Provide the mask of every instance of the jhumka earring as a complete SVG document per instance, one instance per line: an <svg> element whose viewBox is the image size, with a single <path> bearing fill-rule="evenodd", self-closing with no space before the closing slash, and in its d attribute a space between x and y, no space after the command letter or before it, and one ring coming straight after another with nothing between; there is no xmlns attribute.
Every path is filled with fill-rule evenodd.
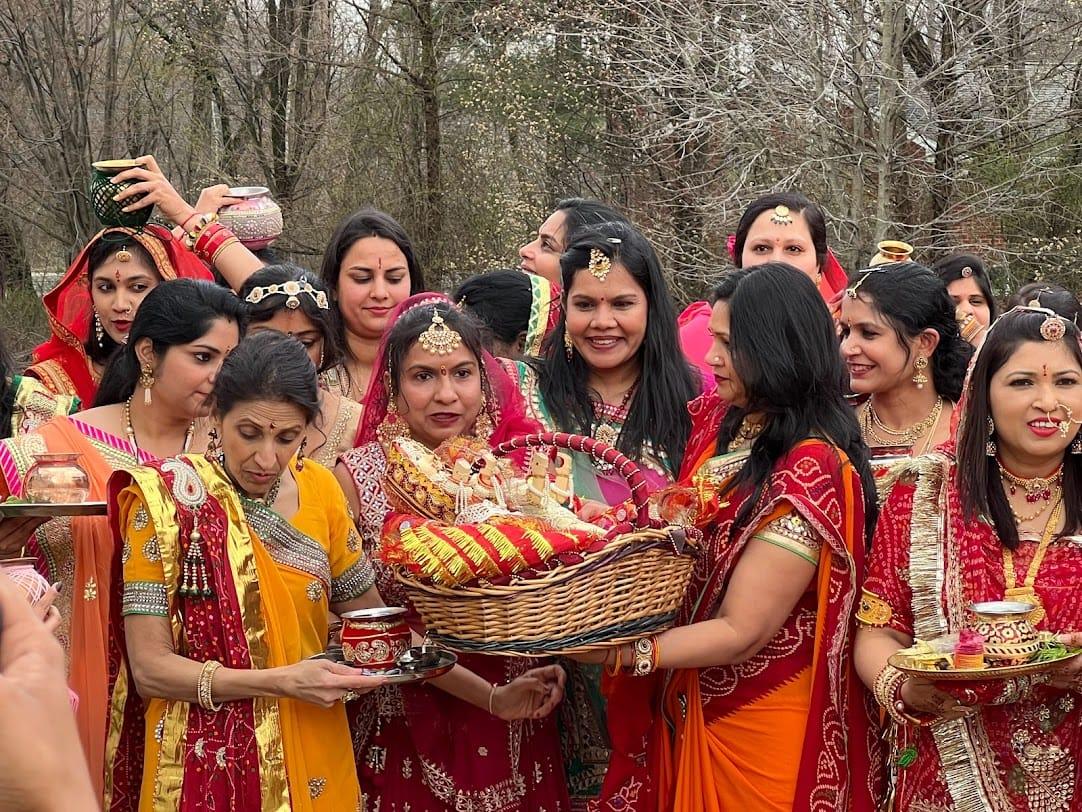
<svg viewBox="0 0 1082 812"><path fill-rule="evenodd" d="M94 312L94 330L97 344L100 349L104 349L104 330L99 316L96 310Z"/></svg>
<svg viewBox="0 0 1082 812"><path fill-rule="evenodd" d="M138 383L144 390L143 401L145 406L150 406L152 402L152 397L151 390L155 382L152 367L148 364L142 365L140 377Z"/></svg>
<svg viewBox="0 0 1082 812"><path fill-rule="evenodd" d="M377 428L377 435L382 445L388 446L396 439L408 436L409 430L404 421L400 419L396 397L391 384L390 374L386 372L384 382L388 395L388 401L385 418Z"/></svg>
<svg viewBox="0 0 1082 812"><path fill-rule="evenodd" d="M922 390L928 382L928 377L924 374L924 370L928 367L928 358L919 355L914 364L916 372L912 379L918 390Z"/></svg>
<svg viewBox="0 0 1082 812"><path fill-rule="evenodd" d="M487 442L491 437L494 431L494 427L492 419L488 409L488 400L487 393L482 393L481 407L474 425L474 436Z"/></svg>
<svg viewBox="0 0 1082 812"><path fill-rule="evenodd" d="M222 455L220 444L220 438L216 427L211 427L208 432L208 444L203 456L209 461L216 463L221 463Z"/></svg>
<svg viewBox="0 0 1082 812"><path fill-rule="evenodd" d="M995 440L993 438L995 431L995 425L993 420L990 416L988 419L988 439L986 443L986 455L989 457L996 457L998 450Z"/></svg>
<svg viewBox="0 0 1082 812"><path fill-rule="evenodd" d="M297 452L296 457L295 469L298 473L304 470L304 461L308 438L305 436Z"/></svg>
<svg viewBox="0 0 1082 812"><path fill-rule="evenodd" d="M1082 429L1080 429L1070 447L1070 453L1074 455L1082 455Z"/></svg>
<svg viewBox="0 0 1082 812"><path fill-rule="evenodd" d="M569 363L572 359L575 347L571 336L565 325L564 338L564 343L566 357Z"/></svg>

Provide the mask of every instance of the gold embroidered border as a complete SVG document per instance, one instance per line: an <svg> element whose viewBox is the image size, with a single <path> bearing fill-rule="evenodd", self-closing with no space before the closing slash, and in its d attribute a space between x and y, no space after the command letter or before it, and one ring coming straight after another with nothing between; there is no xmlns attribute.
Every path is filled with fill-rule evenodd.
<svg viewBox="0 0 1082 812"><path fill-rule="evenodd" d="M958 621L958 614L951 606L951 619L944 613L941 599L946 585L948 604L957 605L961 600L960 562L949 527L949 460L940 454L930 454L899 465L897 474L917 473L910 529L910 577L915 638L929 640L949 632L951 620ZM979 715L971 719L938 723L930 729L939 754L943 774L956 812L1010 812L1012 806L986 790L988 775L986 760L978 757L974 733L984 730Z"/></svg>
<svg viewBox="0 0 1082 812"><path fill-rule="evenodd" d="M211 495L221 504L228 517L227 555L233 570L238 602L241 610L245 634L253 669L266 668L269 657L266 622L263 617L258 578L253 551L254 542L236 492L218 467L201 455L184 455L185 459L196 469ZM284 754L280 711L277 698L252 698L255 734L258 748L262 812L287 812L291 806Z"/></svg>

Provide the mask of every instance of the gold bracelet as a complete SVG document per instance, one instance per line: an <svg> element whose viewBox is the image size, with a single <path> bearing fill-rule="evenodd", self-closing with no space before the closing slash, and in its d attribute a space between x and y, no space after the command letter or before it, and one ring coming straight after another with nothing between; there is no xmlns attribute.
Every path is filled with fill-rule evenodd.
<svg viewBox="0 0 1082 812"><path fill-rule="evenodd" d="M205 213L200 215L194 227L186 233L183 239L184 243L190 250L194 250L195 244L203 232L211 224L218 221L219 217L217 213Z"/></svg>
<svg viewBox="0 0 1082 812"><path fill-rule="evenodd" d="M497 684L493 683L490 688L490 693L488 699L488 710L490 715L495 716L493 708L493 702L495 694L497 689Z"/></svg>
<svg viewBox="0 0 1082 812"><path fill-rule="evenodd" d="M906 712L904 701L901 697L901 690L908 677L905 673L891 665L887 664L878 674L874 683L873 694L878 703L892 720L901 725L927 726L936 721L934 715L923 719Z"/></svg>
<svg viewBox="0 0 1082 812"><path fill-rule="evenodd" d="M200 706L205 710L215 712L223 708L221 703L214 705L212 683L215 672L223 666L219 661L209 660L204 662L197 684L197 698Z"/></svg>
<svg viewBox="0 0 1082 812"><path fill-rule="evenodd" d="M632 671L635 676L647 676L656 669L656 659L657 639L655 635L636 640L633 651L634 655Z"/></svg>
<svg viewBox="0 0 1082 812"><path fill-rule="evenodd" d="M239 244L239 239L235 237L232 237L227 240L215 251L210 263L212 266L216 265L219 256L223 251L236 244Z"/></svg>

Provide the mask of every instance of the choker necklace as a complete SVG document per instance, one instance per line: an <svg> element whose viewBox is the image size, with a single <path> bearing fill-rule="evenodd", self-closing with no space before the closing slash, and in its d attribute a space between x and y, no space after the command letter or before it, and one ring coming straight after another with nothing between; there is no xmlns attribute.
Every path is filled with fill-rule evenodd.
<svg viewBox="0 0 1082 812"><path fill-rule="evenodd" d="M134 428L131 417L131 396L125 402L123 412L124 427L127 438L132 450L132 454L136 465L141 465L140 452L136 439ZM196 422L194 419L190 424L185 434L185 439L180 453L186 453L189 451L196 427Z"/></svg>
<svg viewBox="0 0 1082 812"><path fill-rule="evenodd" d="M911 447L930 430L934 431L940 419L944 405L943 396L938 396L930 412L923 419L912 425L899 430L893 429L884 424L875 411L870 397L861 415L860 424L861 432L867 444L872 447Z"/></svg>
<svg viewBox="0 0 1082 812"><path fill-rule="evenodd" d="M1010 495L1015 495L1019 488L1025 491L1027 503L1033 504L1039 501L1049 501L1052 496L1052 491L1059 488L1062 484L1063 479L1062 464L1049 476L1028 478L1020 477L1009 471L997 457L997 463L1001 477L1007 485Z"/></svg>
<svg viewBox="0 0 1082 812"><path fill-rule="evenodd" d="M623 422L627 416L627 407L638 386L639 381L637 379L624 394L620 404L615 408L601 400L592 401L596 421L592 427L591 436L599 442L615 448L618 441L621 429L617 429L615 423L619 421ZM603 473L611 472L615 468L610 464L594 460L594 467Z"/></svg>

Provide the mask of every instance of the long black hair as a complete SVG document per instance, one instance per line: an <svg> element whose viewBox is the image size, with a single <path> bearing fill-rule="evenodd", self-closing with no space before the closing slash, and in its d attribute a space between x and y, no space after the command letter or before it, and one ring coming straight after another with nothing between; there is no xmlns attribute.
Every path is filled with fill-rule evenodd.
<svg viewBox="0 0 1082 812"><path fill-rule="evenodd" d="M92 293L94 286L94 275L102 265L122 250L129 252L132 256L132 260L142 266L157 278L161 278L158 268L147 249L131 236L118 232L108 232L98 239L90 249L87 256L87 285ZM83 346L88 357L97 364L106 364L120 346L104 329L99 343L95 327L96 311L91 314L89 334Z"/></svg>
<svg viewBox="0 0 1082 812"><path fill-rule="evenodd" d="M161 359L169 348L194 342L209 331L214 321L222 318L237 323L242 336L246 322L246 308L233 293L209 282L185 279L162 282L147 294L135 315L126 345L114 356L104 374L94 402L95 407L120 403L127 400L135 390L142 368L135 347L142 338L149 338L156 356Z"/></svg>
<svg viewBox="0 0 1082 812"><path fill-rule="evenodd" d="M630 223L607 223L581 233L561 257L561 265L565 314L543 347L543 363L538 365L539 388L555 422L562 430L589 435L596 418L588 383L589 367L578 352L569 361L563 347L566 328L566 303L576 275L588 267L592 250L599 250L613 262L621 264L643 289L648 309L645 337L639 350L642 372L638 387L628 405L628 414L616 446L632 460L641 460L644 443L649 443L658 456L664 455L674 477L679 471L691 426L686 404L698 394L691 368L680 351L673 302L657 256L650 242Z"/></svg>
<svg viewBox="0 0 1082 812"><path fill-rule="evenodd" d="M963 278L970 278L974 279L988 305L990 316L990 323L995 320L998 314L998 309L991 286L989 275L982 261L975 255L962 253L951 255L940 259L933 264L932 269L948 285Z"/></svg>
<svg viewBox="0 0 1082 812"><path fill-rule="evenodd" d="M253 303L247 301L252 292L257 288L293 281L305 283L326 297L325 301L329 303L330 295L321 278L289 262L266 266L248 277L238 293L239 298L248 305L249 324L259 324L269 321L278 313L286 309L289 295L283 292L264 295L259 302ZM297 308L308 317L320 334L322 343L323 361L318 372L335 366L341 361L342 351L339 341L339 330L337 308L321 308L315 299L309 293L302 293L296 296Z"/></svg>
<svg viewBox="0 0 1082 812"><path fill-rule="evenodd" d="M870 305L883 316L894 331L899 344L905 352L908 361L910 354L909 342L927 329L933 329L939 336L938 344L929 359L932 377L937 393L951 402L957 402L961 396L965 376L974 348L962 338L955 316L955 307L943 281L935 272L917 263L903 262L883 264L857 273L850 289L855 288L855 295Z"/></svg>
<svg viewBox="0 0 1082 812"><path fill-rule="evenodd" d="M533 295L530 279L523 271L515 269L494 271L469 277L457 287L452 296L453 300L480 320L492 337L508 345L514 345L529 325Z"/></svg>
<svg viewBox="0 0 1082 812"><path fill-rule="evenodd" d="M261 401L288 403L300 408L308 424L312 424L320 413L320 394L315 366L301 343L289 336L276 331L260 331L244 338L226 358L216 378L212 396L215 412L221 416L227 415L238 403Z"/></svg>
<svg viewBox="0 0 1082 812"><path fill-rule="evenodd" d="M1013 551L1019 544L1017 526L1001 480L997 458L986 454L987 441L996 439L995 433L989 436L988 427L991 416L991 380L1024 342L1032 342L1048 346L1041 334L1041 327L1049 316L1047 312L1024 309L1015 309L999 317L988 334L974 364L970 379L964 418L957 449L957 482L965 517L970 520L987 517L991 522L1001 543ZM1066 512L1063 535L1078 533L1082 523L1082 456L1065 451L1063 461L1063 502ZM1082 367L1082 349L1079 345L1079 328L1064 319L1065 331L1062 341L1068 348L1075 361Z"/></svg>
<svg viewBox="0 0 1082 812"><path fill-rule="evenodd" d="M1071 321L1078 327L1082 327L1082 320L1080 316L1082 312L1082 304L1074 293L1059 284L1045 281L1036 281L1024 285L1008 299L1007 305L1008 309L1021 305L1028 305L1035 300L1039 307L1047 308Z"/></svg>
<svg viewBox="0 0 1082 812"><path fill-rule="evenodd" d="M738 527L749 520L777 462L798 443L812 437L822 437L844 452L860 476L865 506L865 537L870 541L877 515L876 490L866 447L852 408L845 401L842 387L843 373L833 320L816 286L806 274L784 263L767 263L748 269L736 271L724 276L712 292L712 302L725 301L730 308L730 344L732 364L747 393L748 405L729 407L719 429L718 448L728 448L747 413L760 413L766 417L762 432L752 446L749 459L732 481L731 488L748 486L754 494L735 519Z"/></svg>
<svg viewBox="0 0 1082 812"><path fill-rule="evenodd" d="M734 253L733 262L738 269L742 267L742 254L750 229L759 216L780 206L785 206L792 212L801 213L807 225L816 255L818 269L822 269L828 252L826 224L823 213L819 207L807 197L797 192L769 194L756 199L744 210L735 232Z"/></svg>

